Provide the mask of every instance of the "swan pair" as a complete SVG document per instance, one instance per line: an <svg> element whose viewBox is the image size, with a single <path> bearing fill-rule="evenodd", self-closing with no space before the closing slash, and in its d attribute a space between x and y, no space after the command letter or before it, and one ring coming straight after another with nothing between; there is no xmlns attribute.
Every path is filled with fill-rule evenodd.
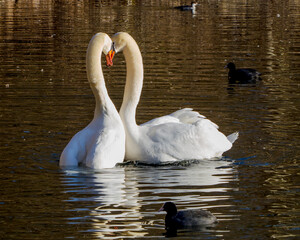
<svg viewBox="0 0 300 240"><path fill-rule="evenodd" d="M221 157L223 153L231 148L238 136L238 132L226 136L218 130L218 126L203 116L189 108L185 108L165 116L154 119L141 125L136 124L136 110L141 94L143 82L143 65L141 53L136 42L128 33L121 32L114 35L111 40L105 33L98 33L90 41L87 52L87 74L96 102L94 117L90 124L74 136L63 151L60 160L60 166L65 167L76 166L80 163L88 167L97 169L102 168L110 168L123 161L124 157L128 160L141 161L153 164L170 161ZM123 52L125 58L127 71L125 89L122 105L119 114L108 95L103 76L100 59L103 52L106 56L107 65L113 65L113 58L116 53Z"/></svg>

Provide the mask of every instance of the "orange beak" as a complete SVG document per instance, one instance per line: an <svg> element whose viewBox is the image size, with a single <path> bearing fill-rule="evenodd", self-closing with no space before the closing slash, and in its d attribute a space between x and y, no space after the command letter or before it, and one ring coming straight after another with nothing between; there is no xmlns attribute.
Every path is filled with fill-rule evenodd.
<svg viewBox="0 0 300 240"><path fill-rule="evenodd" d="M113 64L113 58L115 54L115 51L114 50L110 50L106 56L106 62L108 67L111 67Z"/></svg>

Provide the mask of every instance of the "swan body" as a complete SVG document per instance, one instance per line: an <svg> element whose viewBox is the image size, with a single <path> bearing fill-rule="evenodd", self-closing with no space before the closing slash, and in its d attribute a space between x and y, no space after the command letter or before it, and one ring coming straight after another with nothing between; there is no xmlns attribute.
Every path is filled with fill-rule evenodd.
<svg viewBox="0 0 300 240"><path fill-rule="evenodd" d="M122 105L119 113L124 125L126 136L126 149L125 158L129 160L140 161L148 163L157 163L173 161L211 158L220 157L226 151L232 147L232 143L237 139L239 133L234 133L228 137L219 131L217 125L198 113L189 108L179 110L171 114L154 119L141 125L137 125L135 117L136 113L136 108L140 98L143 82L143 66L142 57L138 46L135 41L128 33L121 32L116 34L112 37L113 45L113 50L117 53L123 51L125 57L127 72L124 96Z"/></svg>
<svg viewBox="0 0 300 240"><path fill-rule="evenodd" d="M88 79L96 101L96 105L93 120L85 128L74 135L63 151L60 158L60 167L73 167L82 164L93 169L109 168L114 167L116 163L120 163L124 160L125 152L125 132L122 121L118 113L107 92L102 71L101 62L101 55L103 51L106 55L111 47L112 42L108 35L104 33L97 33L91 40L88 47L86 59L87 71Z"/></svg>

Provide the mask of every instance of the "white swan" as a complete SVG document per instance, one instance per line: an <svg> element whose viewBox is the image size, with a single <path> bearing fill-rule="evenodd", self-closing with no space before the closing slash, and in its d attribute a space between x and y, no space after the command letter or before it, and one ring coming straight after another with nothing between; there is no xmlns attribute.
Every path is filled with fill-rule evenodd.
<svg viewBox="0 0 300 240"><path fill-rule="evenodd" d="M194 159L206 159L220 157L223 153L231 148L233 142L238 138L238 132L234 133L227 137L222 133L218 131L218 126L198 113L189 108L182 109L168 115L154 119L141 125L137 125L135 117L136 113L136 109L140 98L143 82L143 66L142 57L138 46L135 41L128 33L121 32L116 34L112 37L113 44L110 53L111 59L108 60L112 62L113 54L123 51L125 57L127 72L125 90L122 105L120 111L120 115L124 125L126 134L126 144L125 158L128 160L143 161L149 163L157 163L169 161L187 160Z"/></svg>
<svg viewBox="0 0 300 240"><path fill-rule="evenodd" d="M104 33L97 33L91 40L88 47L86 56L87 76L96 101L96 105L93 119L89 124L89 125L75 135L73 137L63 151L60 158L60 167L71 167L76 166L80 163L88 167L96 169L114 167L116 163L123 162L125 154L125 131L119 115L107 92L101 65L101 60L102 50L106 55L111 48L112 42L109 36Z"/></svg>

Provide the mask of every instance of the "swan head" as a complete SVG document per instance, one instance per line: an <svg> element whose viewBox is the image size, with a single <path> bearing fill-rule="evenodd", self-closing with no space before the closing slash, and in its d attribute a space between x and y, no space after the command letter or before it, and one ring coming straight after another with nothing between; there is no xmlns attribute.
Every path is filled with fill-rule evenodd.
<svg viewBox="0 0 300 240"><path fill-rule="evenodd" d="M112 60L113 60L114 55L119 52L121 52L125 49L128 44L133 44L134 42L136 46L135 40L127 33L125 32L119 32L113 35L111 40L112 40L111 48L107 55L106 54L107 66L112 66L113 64Z"/></svg>
<svg viewBox="0 0 300 240"><path fill-rule="evenodd" d="M113 46L116 53L123 51L123 50L129 42L134 41L133 39L128 33L124 32L119 32L115 34L112 37Z"/></svg>
<svg viewBox="0 0 300 240"><path fill-rule="evenodd" d="M103 35L104 40L103 51L104 54L107 55L111 48L112 42L111 38L106 34L104 33L98 33L102 35Z"/></svg>
<svg viewBox="0 0 300 240"><path fill-rule="evenodd" d="M103 48L102 50L106 57L106 61L108 62L110 61L112 66L112 60L113 56L111 57L109 57L109 54L111 50L112 42L111 38L105 33L98 33L94 36L96 37L98 36L99 38L103 38L104 43L103 44ZM111 62L110 60L111 58Z"/></svg>
<svg viewBox="0 0 300 240"><path fill-rule="evenodd" d="M106 55L108 54L111 49L112 41L110 37L105 33L99 32L94 35L90 41L87 52L87 60L90 59L89 62L92 58L92 56L96 56L94 57L98 58L99 56L102 52ZM93 61L97 61L97 59L93 59L95 60Z"/></svg>
<svg viewBox="0 0 300 240"><path fill-rule="evenodd" d="M99 44L104 47L101 49L104 54L107 55L111 48L112 41L110 37L105 33L99 32L100 33L96 33L92 38L89 45L90 49L93 46L98 46Z"/></svg>

